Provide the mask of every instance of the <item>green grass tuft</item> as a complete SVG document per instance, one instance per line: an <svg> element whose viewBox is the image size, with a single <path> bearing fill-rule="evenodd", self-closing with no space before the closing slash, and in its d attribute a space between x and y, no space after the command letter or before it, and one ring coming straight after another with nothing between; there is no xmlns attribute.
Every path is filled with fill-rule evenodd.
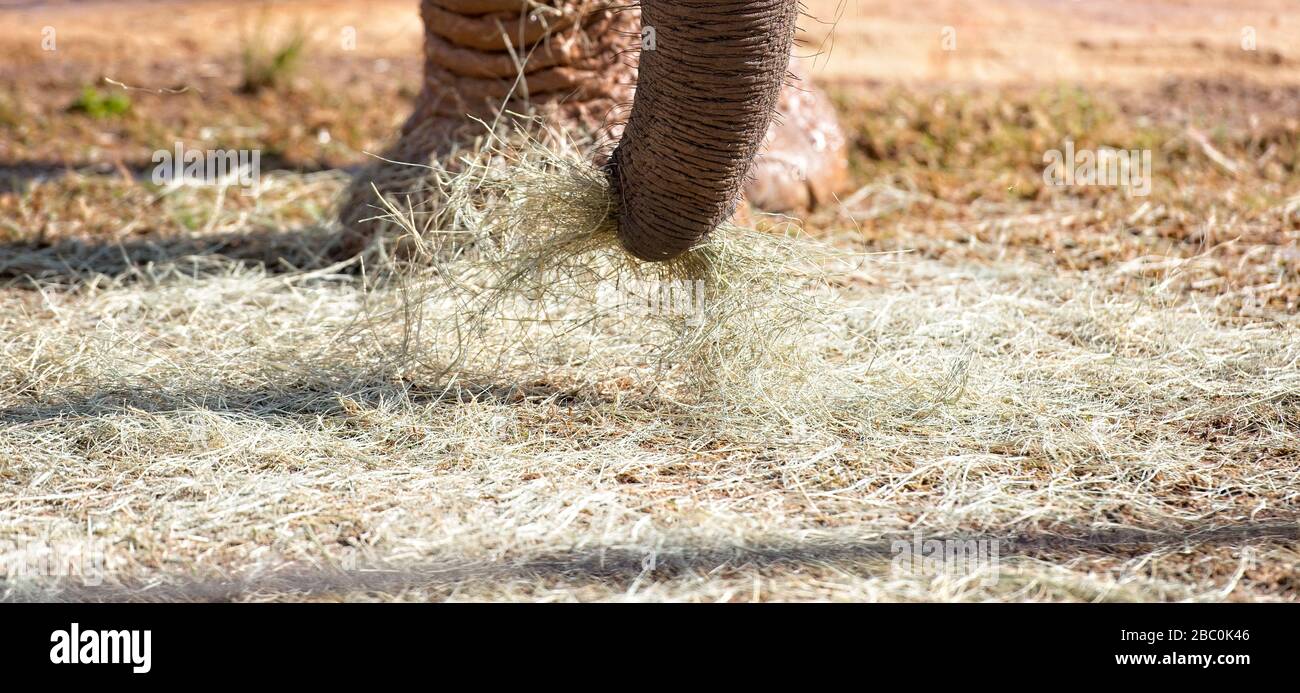
<svg viewBox="0 0 1300 693"><path fill-rule="evenodd" d="M114 92L106 94L93 86L87 85L68 109L73 112L83 113L97 119L103 119L121 116L129 112L131 108L131 101L125 94Z"/></svg>

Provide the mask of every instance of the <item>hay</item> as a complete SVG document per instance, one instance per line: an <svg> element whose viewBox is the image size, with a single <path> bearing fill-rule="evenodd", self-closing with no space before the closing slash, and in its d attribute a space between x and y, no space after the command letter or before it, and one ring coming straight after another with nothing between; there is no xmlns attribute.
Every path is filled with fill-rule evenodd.
<svg viewBox="0 0 1300 693"><path fill-rule="evenodd" d="M550 144L564 141L552 134L544 141L516 131L512 140L490 139L484 149L451 162L412 170L407 187L421 206L386 196L384 222L404 232L371 250L370 266L386 268L377 286L397 285L403 303L375 316L401 319L408 332L395 362L413 360L425 367L481 377L511 370L534 374L573 360L575 338L621 343L622 366L643 366L654 370L654 389L708 412L713 419L759 428L815 417L851 425L864 413L862 393L808 347L819 340L851 338L845 318L830 306L827 270L852 271L867 259L814 242L790 222L764 232L726 224L689 252L667 263L644 262L625 252L617 239L612 195L605 174L584 159L579 146Z"/></svg>
<svg viewBox="0 0 1300 693"><path fill-rule="evenodd" d="M979 262L907 253L864 257L819 251L806 240L724 229L686 269L640 267L615 251L593 205L561 199L599 200L589 168L567 168L551 156L539 167L507 159L440 178L454 202L437 214L395 204L418 232L400 253L395 239L377 241L359 277L337 267L285 268L207 256L88 259L69 276L42 260L42 278L0 288L0 565L4 598L193 599L796 600L1267 600L1295 599L1300 395L1300 322L1280 312L1259 320L1223 320L1197 296L1116 288L1121 267L1084 272L994 256ZM657 276L661 270L713 282L718 318L701 327L675 324L673 315L629 315L590 295L592 278ZM1000 563L967 575L898 573L890 565L891 545L919 530L926 537L992 537L1007 542ZM49 548L91 558L103 583L13 570ZM239 234L252 218L276 218L276 208L211 215L210 234ZM778 284L777 295L732 291L715 283L756 276ZM285 195L258 204L300 205L309 180L284 177ZM215 202L203 190L180 190L172 202L190 209ZM585 225L549 220L581 211ZM725 369L728 357L761 367ZM700 387L711 376L728 389Z"/></svg>

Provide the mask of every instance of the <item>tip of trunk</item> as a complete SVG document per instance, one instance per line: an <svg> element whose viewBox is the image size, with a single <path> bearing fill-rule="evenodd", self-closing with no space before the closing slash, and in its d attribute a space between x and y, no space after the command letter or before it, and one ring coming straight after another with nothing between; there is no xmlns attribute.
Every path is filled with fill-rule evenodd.
<svg viewBox="0 0 1300 693"><path fill-rule="evenodd" d="M797 0L641 0L642 26L654 29L654 45L643 46L632 112L622 139L605 167L618 203L618 235L629 254L648 261L668 261L689 250L734 213L745 180L769 128L788 67L798 11Z"/></svg>

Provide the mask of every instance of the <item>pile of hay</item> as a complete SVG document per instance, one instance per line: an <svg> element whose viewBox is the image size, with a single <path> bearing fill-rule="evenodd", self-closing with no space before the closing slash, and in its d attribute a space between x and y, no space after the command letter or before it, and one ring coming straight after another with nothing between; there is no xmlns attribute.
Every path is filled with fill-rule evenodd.
<svg viewBox="0 0 1300 693"><path fill-rule="evenodd" d="M651 369L653 390L704 410L718 421L753 427L817 419L852 427L861 421L865 392L821 357L829 343L859 338L846 316L832 307L832 274L859 270L867 259L811 240L789 219L761 231L726 224L689 252L669 262L647 263L624 252L617 238L612 194L606 176L579 154L577 146L552 135L545 144L520 132L508 139L491 139L481 150L412 170L406 196L387 197L377 218L401 233L381 238L368 255L376 291L401 301L375 307L369 329L397 319L406 330L393 364L416 364L426 372L481 379L509 372L538 374L570 366Z"/></svg>

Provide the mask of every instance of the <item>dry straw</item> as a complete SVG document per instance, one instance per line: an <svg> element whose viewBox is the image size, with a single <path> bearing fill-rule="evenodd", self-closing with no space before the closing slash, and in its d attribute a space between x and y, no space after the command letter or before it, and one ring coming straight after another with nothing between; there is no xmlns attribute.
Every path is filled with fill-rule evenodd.
<svg viewBox="0 0 1300 693"><path fill-rule="evenodd" d="M685 255L663 264L640 261L623 250L616 236L614 200L605 174L578 154L579 147L550 133L540 139L516 132L511 138L491 138L483 148L427 166L412 166L406 194L386 197L377 219L401 232L382 239L367 256L370 267L380 266L374 294L400 298L400 302L376 307L373 317L380 323L399 318L406 330L395 361L478 379L507 372L536 373L617 353L618 366L653 369L653 391L684 406L709 409L715 417L729 409L733 423L854 416L854 387L821 358L821 341L846 338L846 322L830 307L828 266L850 267L855 256L812 241L789 222L762 231L726 224Z"/></svg>
<svg viewBox="0 0 1300 693"><path fill-rule="evenodd" d="M334 265L292 267L211 251L215 235L257 244L252 229L273 228L274 245L310 243L333 228L292 235L285 214L334 194L343 182L287 174L265 187L254 211L223 209L213 190L181 189L159 203L162 211L206 211L205 233L143 254L18 252L16 270L37 276L8 281L0 296L0 598L485 599L1223 600L1295 598L1300 402L1300 323L1293 314L1224 318L1205 300L1156 285L1141 291L1121 266L1075 271L1001 255L914 253L869 260L824 251L808 239L724 228L686 262L664 266L635 264L614 245L600 176L576 157L500 146L453 170L413 169L448 201L440 211L395 197L388 211L412 230L379 242L364 263L366 282ZM920 531L927 537L989 537L1007 542L1000 564L975 574L900 574L889 565L891 545ZM621 310L600 296L603 285L647 279L705 281L707 320L686 323L681 314ZM13 573L34 551L65 545L102 552L105 592L59 577Z"/></svg>

